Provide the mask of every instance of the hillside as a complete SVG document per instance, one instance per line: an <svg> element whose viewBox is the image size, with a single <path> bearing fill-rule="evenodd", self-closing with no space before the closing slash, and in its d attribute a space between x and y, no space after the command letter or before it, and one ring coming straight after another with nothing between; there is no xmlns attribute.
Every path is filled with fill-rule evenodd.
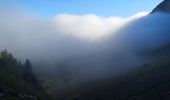
<svg viewBox="0 0 170 100"><path fill-rule="evenodd" d="M150 64L146 64L141 67L130 72L122 75L116 78L108 79L104 81L99 81L88 84L83 85L80 87L74 90L74 92L71 92L74 97L69 94L70 98L66 98L65 100L169 100L170 98L170 66L170 48L169 46L165 49L155 51L153 56L152 54L152 57L156 60Z"/></svg>
<svg viewBox="0 0 170 100"><path fill-rule="evenodd" d="M32 67L30 61L28 60L23 64L12 56L12 55L5 50L0 53L0 100L50 100L49 96L47 94L43 88L41 86L39 82L34 74L32 70Z"/></svg>
<svg viewBox="0 0 170 100"><path fill-rule="evenodd" d="M166 12L166 13L170 12L170 0L165 0L159 4L152 12L152 13L159 12Z"/></svg>
<svg viewBox="0 0 170 100"><path fill-rule="evenodd" d="M67 89L63 94L61 90L61 94L55 96L60 100L169 100L170 98L170 49L170 45L168 45L158 49L148 53L148 54L153 60L153 62L145 64L142 66L137 68L132 71L108 79L102 80L97 80L92 82L86 83L79 85L76 87L72 87L71 89L67 88Z"/></svg>

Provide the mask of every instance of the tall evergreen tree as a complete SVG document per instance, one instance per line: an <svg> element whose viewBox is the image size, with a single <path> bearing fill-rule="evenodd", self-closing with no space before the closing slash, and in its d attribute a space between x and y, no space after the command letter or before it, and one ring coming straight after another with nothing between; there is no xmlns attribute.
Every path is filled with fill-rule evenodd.
<svg viewBox="0 0 170 100"><path fill-rule="evenodd" d="M27 59L25 62L23 72L23 79L26 81L35 85L39 84L38 83L37 79L33 72L32 66L29 60Z"/></svg>

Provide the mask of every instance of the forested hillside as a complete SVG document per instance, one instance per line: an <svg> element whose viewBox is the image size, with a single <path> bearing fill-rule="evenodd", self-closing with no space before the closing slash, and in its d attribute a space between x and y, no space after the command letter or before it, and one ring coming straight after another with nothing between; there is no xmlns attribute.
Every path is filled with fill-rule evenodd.
<svg viewBox="0 0 170 100"><path fill-rule="evenodd" d="M14 58L12 54L8 53L7 50L5 50L0 53L0 100L50 100L49 96L47 94L43 88L41 86L38 80L34 74L32 68L31 64L29 60L27 60L23 63L22 63L15 58Z"/></svg>

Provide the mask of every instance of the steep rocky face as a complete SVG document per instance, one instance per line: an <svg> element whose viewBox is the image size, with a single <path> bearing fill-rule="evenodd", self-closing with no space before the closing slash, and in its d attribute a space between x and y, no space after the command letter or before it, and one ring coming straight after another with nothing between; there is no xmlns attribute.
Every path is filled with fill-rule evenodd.
<svg viewBox="0 0 170 100"><path fill-rule="evenodd" d="M159 12L163 12L170 13L170 0L165 0L159 4L152 12L152 13Z"/></svg>

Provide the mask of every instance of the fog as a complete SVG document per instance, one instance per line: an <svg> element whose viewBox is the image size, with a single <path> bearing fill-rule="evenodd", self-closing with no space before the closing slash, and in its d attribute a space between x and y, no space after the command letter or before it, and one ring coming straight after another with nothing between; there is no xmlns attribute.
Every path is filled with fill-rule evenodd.
<svg viewBox="0 0 170 100"><path fill-rule="evenodd" d="M146 12L139 13L127 18L115 17L100 17L93 14L81 15L63 14L59 14L52 18L45 19L23 10L2 8L0 11L1 15L0 18L0 50L6 49L22 60L28 58L32 61L34 66L37 71L44 71L49 74L49 73L55 77L59 76L64 77L68 75L73 77L82 78L85 80L91 78L102 77L114 74L118 72L124 71L146 63L150 60L140 55L141 52L147 52L147 50L153 50L162 46L166 45L170 40L169 27L170 23L169 21L170 15L162 13L157 13L150 15Z"/></svg>

